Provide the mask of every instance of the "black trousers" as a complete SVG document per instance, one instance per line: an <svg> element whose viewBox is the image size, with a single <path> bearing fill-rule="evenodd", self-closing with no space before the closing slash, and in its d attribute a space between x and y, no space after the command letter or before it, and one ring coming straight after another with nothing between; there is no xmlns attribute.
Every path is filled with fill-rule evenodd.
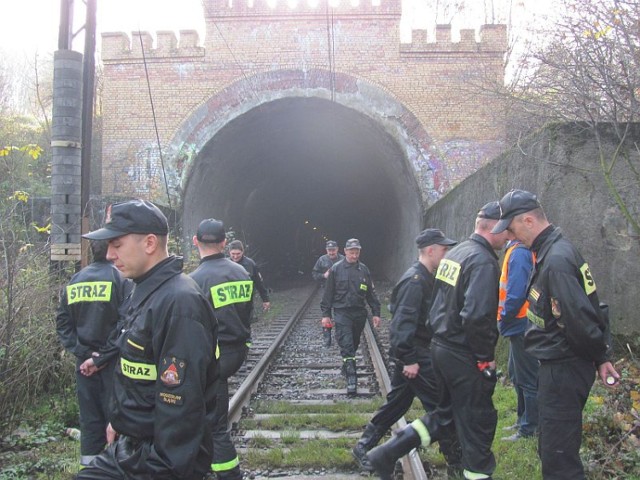
<svg viewBox="0 0 640 480"><path fill-rule="evenodd" d="M367 311L364 309L334 309L334 314L333 318L335 325L335 333L337 342L340 349L340 353L343 359L355 359L356 353L360 343L362 333L365 327L367 318Z"/></svg>
<svg viewBox="0 0 640 480"><path fill-rule="evenodd" d="M237 453L232 441L228 421L229 397L228 378L236 373L246 359L248 348L245 344L231 345L221 344L219 362L220 376L216 383L216 406L212 426L213 449L212 469L220 475L235 468L239 463Z"/></svg>
<svg viewBox="0 0 640 480"><path fill-rule="evenodd" d="M402 374L403 364L396 364L391 381L391 389L387 395L385 404L380 407L370 422L386 431L408 411L416 397L420 400L426 412L433 412L436 408L438 397L438 390L432 364L431 355L428 349L417 349L419 369L418 375L410 380Z"/></svg>
<svg viewBox="0 0 640 480"><path fill-rule="evenodd" d="M540 421L539 430L539 453L542 465L542 472L544 480L577 480L586 479L579 453L582 437L582 412L595 379L595 368L594 363L578 358L568 360L553 362L542 362L539 369L538 400Z"/></svg>
<svg viewBox="0 0 640 480"><path fill-rule="evenodd" d="M121 434L118 439L93 460L89 466L82 469L76 476L75 480L153 480L154 475L150 473L138 473L145 470L145 459L153 446L150 442L136 440ZM204 480L207 471L198 471L187 477L180 477L180 480Z"/></svg>
<svg viewBox="0 0 640 480"><path fill-rule="evenodd" d="M81 374L78 369L84 361L76 359L76 389L79 407L81 436L80 441L81 462L82 466L88 464L92 456L98 455L104 448L106 444L106 428L109 422L108 414L112 391L115 360L108 363L103 369L88 377Z"/></svg>
<svg viewBox="0 0 640 480"><path fill-rule="evenodd" d="M487 378L476 368L476 360L471 352L456 350L432 341L431 350L435 376L439 392L438 405L435 411L421 418L434 442L448 437L453 422L462 451L462 466L466 471L491 476L496 466L495 458L491 450L497 423L497 412L494 407L492 397L497 380Z"/></svg>

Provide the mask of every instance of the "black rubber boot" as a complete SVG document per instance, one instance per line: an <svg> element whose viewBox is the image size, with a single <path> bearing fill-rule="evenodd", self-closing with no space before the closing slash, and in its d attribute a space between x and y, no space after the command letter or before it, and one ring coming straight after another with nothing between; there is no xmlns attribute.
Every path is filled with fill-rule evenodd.
<svg viewBox="0 0 640 480"><path fill-rule="evenodd" d="M350 359L345 362L346 364L345 369L347 385L347 395L351 396L355 396L357 393L357 377L355 359Z"/></svg>
<svg viewBox="0 0 640 480"><path fill-rule="evenodd" d="M329 347L331 346L332 338L331 340L332 332L332 328L328 327L323 327L323 337L324 345L325 347Z"/></svg>
<svg viewBox="0 0 640 480"><path fill-rule="evenodd" d="M386 431L372 423L368 423L361 437L356 445L352 450L352 454L362 469L369 472L373 472L373 467L367 457L367 452L377 445L380 440L384 435Z"/></svg>
<svg viewBox="0 0 640 480"><path fill-rule="evenodd" d="M242 480L243 476L239 466L237 466L232 469L220 472L217 472L217 476L218 480Z"/></svg>
<svg viewBox="0 0 640 480"><path fill-rule="evenodd" d="M373 449L366 454L374 470L382 480L393 480L393 474L397 460L408 453L413 449L421 446L421 438L414 428L410 424L403 429L397 431L393 437L385 443Z"/></svg>

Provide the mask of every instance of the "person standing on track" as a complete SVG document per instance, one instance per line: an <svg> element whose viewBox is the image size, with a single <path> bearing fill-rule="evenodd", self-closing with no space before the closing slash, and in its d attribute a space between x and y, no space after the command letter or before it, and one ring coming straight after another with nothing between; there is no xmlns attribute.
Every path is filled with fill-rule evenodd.
<svg viewBox="0 0 640 480"><path fill-rule="evenodd" d="M437 408L396 433L392 439L368 452L368 459L382 479L391 479L396 460L421 445L426 446L449 435L454 427L462 449L462 463L465 479L490 479L495 467L495 458L491 449L498 417L492 399L496 383L494 354L498 336L496 318L500 272L496 250L502 249L509 237L508 233L494 235L490 232L500 218L499 202L495 201L482 206L476 217L475 230L469 239L450 250L441 261L437 270L434 294L429 320L434 333L431 348L432 361L439 392Z"/></svg>
<svg viewBox="0 0 640 480"><path fill-rule="evenodd" d="M113 375L117 351L108 341L116 341L121 308L130 290L130 284L106 258L108 245L106 241L93 240L90 245L94 261L74 275L62 293L56 317L57 333L64 348L76 357L76 387L80 416L80 466L85 467L103 450L106 443L106 428L109 422L109 407L112 393Z"/></svg>
<svg viewBox="0 0 640 480"><path fill-rule="evenodd" d="M194 281L182 273L182 258L168 255L168 223L164 214L152 203L140 199L113 204L108 210L104 227L83 236L89 240L108 240L107 257L125 277L133 279L135 286L131 295L122 329L117 341L118 355L114 378L114 401L107 433L108 447L75 477L80 480L147 480L154 479L201 480L209 471L213 453L211 432L208 421L215 408L215 385L218 369L215 353L217 341L217 324L211 304Z"/></svg>
<svg viewBox="0 0 640 480"><path fill-rule="evenodd" d="M419 252L418 260L404 273L392 291L390 306L392 317L390 331L390 357L396 361L391 383L391 388L386 398L386 403L380 407L366 427L362 436L352 451L353 455L364 470L374 471L367 457L367 452L375 446L386 433L410 408L415 397L419 398L426 412L435 410L438 398L437 385L432 365L430 347L432 332L428 319L435 279L434 274L441 260L450 247L456 245L456 241L446 238L443 232L437 229L425 229L415 239ZM453 429L449 438L440 440L439 445L442 452L452 473L460 468L460 449Z"/></svg>
<svg viewBox="0 0 640 480"><path fill-rule="evenodd" d="M228 421L229 396L228 379L236 373L246 359L251 332L251 321L253 282L244 267L225 257L226 233L222 222L215 219L204 219L200 223L192 242L198 249L201 260L196 270L190 274L205 294L211 300L218 323L219 371L219 379L216 385L216 410L211 422L213 433L213 459L211 467L219 480L238 480L242 478L237 453L232 441Z"/></svg>
<svg viewBox="0 0 640 480"><path fill-rule="evenodd" d="M322 321L323 327L331 326L335 323L337 341L343 361L343 370L346 376L347 384L347 394L352 396L357 394L357 377L355 357L367 319L367 311L365 307L365 302L371 307L373 324L376 329L380 324L380 303L377 297L368 267L359 260L361 245L358 239L353 238L346 241L345 249L345 259L332 266L327 277L324 294L321 301Z"/></svg>
<svg viewBox="0 0 640 480"><path fill-rule="evenodd" d="M228 244L229 254L231 260L243 266L248 273L253 283L255 297L255 291L259 292L262 302L262 312L268 312L271 306L269 292L264 283L262 275L255 261L252 259L244 255L244 244L239 240L233 240ZM252 321L257 321L253 309L253 300L252 303L252 314L251 312Z"/></svg>
<svg viewBox="0 0 640 480"><path fill-rule="evenodd" d="M318 258L312 270L312 276L319 284L323 289L329 273L330 268L339 261L344 259L343 255L338 253L338 244L332 240L326 241L326 253ZM323 326L323 338L325 347L331 347L332 326Z"/></svg>

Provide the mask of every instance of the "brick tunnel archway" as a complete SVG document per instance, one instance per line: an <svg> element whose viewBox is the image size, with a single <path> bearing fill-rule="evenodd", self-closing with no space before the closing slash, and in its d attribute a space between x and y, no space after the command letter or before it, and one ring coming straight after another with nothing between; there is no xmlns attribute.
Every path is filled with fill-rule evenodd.
<svg viewBox="0 0 640 480"><path fill-rule="evenodd" d="M358 237L363 245L362 259L378 278L395 279L415 256L413 238L420 229L424 206L444 189L441 164L432 154L426 157L422 153L431 149L430 140L414 116L385 91L346 75L336 75L332 101L329 72L318 70L313 72L277 71L236 83L205 102L186 120L173 138L175 168L182 205L182 221L185 238L190 238L201 218L220 218L248 245L249 253L261 263L268 277L287 276L299 271L308 275L327 238L336 239L342 248L347 238Z"/></svg>

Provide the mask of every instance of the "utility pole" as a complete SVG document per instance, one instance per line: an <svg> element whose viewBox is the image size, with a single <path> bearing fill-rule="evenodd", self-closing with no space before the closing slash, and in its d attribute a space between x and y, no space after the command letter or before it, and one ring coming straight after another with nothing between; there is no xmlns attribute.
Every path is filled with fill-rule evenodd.
<svg viewBox="0 0 640 480"><path fill-rule="evenodd" d="M82 113L82 139L81 162L81 190L82 232L85 233L89 231L89 206L91 182L92 140L95 75L96 16L97 12L97 0L86 0L85 42L84 49L83 78ZM81 240L82 262L83 267L88 264L88 244L87 240Z"/></svg>
<svg viewBox="0 0 640 480"><path fill-rule="evenodd" d="M51 209L52 215L51 261L81 261L82 267L88 263L88 243L81 240L81 233L88 231L89 226L87 209L90 197L91 157L95 70L96 17L97 0L85 0L86 9L84 59L82 54L72 50L72 41L76 34L73 30L73 20L74 0L60 0L60 22L58 44L59 49L54 53L54 85L52 131L52 192Z"/></svg>

